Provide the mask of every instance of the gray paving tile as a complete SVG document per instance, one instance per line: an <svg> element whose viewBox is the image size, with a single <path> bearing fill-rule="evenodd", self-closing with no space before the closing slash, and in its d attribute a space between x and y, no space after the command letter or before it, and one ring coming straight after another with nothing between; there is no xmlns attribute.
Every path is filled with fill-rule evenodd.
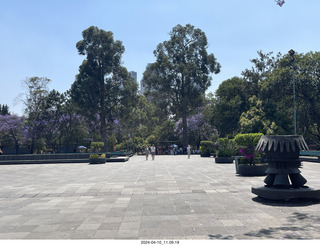
<svg viewBox="0 0 320 245"><path fill-rule="evenodd" d="M145 161L143 157L134 156L128 162L121 164L106 164L93 167L87 164L62 164L2 165L0 174L0 239L171 239L316 239L320 239L320 225L319 202L274 203L258 200L251 192L251 186L263 185L263 177L240 177L235 174L234 164L215 164L213 158L202 158L194 155L187 162L184 156L157 156L155 161ZM320 163L305 163L301 173L307 178L309 187L320 189Z"/></svg>
<svg viewBox="0 0 320 245"><path fill-rule="evenodd" d="M5 233L0 233L0 239L22 239L27 238L30 233L30 232L4 232Z"/></svg>
<svg viewBox="0 0 320 245"><path fill-rule="evenodd" d="M120 226L121 226L121 222L110 222L108 223L101 223L99 227L98 226L98 230L119 230Z"/></svg>
<svg viewBox="0 0 320 245"><path fill-rule="evenodd" d="M162 239L166 238L162 229L158 228L144 228L139 230L139 238L142 239L152 239L156 238L158 239Z"/></svg>
<svg viewBox="0 0 320 245"><path fill-rule="evenodd" d="M113 230L97 230L93 236L92 238L97 239L115 239L117 237L118 231L119 230L115 229Z"/></svg>

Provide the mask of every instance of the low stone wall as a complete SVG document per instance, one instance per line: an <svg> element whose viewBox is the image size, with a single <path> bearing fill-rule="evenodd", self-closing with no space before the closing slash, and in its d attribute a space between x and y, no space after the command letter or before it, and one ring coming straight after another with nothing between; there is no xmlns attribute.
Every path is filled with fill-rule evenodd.
<svg viewBox="0 0 320 245"><path fill-rule="evenodd" d="M0 161L9 160L38 160L57 159L88 159L90 155L90 153L67 153L65 154L29 154L9 155L0 155Z"/></svg>
<svg viewBox="0 0 320 245"><path fill-rule="evenodd" d="M31 164L54 163L89 163L89 157L91 153L60 153L58 154L29 154L7 155L0 155L0 165L19 164ZM109 152L111 153L106 153L107 157L113 161L117 158L122 161L124 157L129 157L133 155L132 152Z"/></svg>

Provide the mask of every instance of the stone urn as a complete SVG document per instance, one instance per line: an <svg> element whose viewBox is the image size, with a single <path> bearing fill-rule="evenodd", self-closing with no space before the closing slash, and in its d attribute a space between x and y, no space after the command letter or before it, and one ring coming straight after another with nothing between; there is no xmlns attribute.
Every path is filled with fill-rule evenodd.
<svg viewBox="0 0 320 245"><path fill-rule="evenodd" d="M299 159L299 154L301 150L308 150L308 146L304 140L303 136L289 135L268 135L266 136L262 136L256 147L256 150L261 150L265 152L268 165L268 169L266 170L267 176L264 181L268 187L274 186L283 187L301 187L307 182L305 178L300 174L302 172L298 169L301 165L301 161Z"/></svg>
<svg viewBox="0 0 320 245"><path fill-rule="evenodd" d="M298 135L268 135L261 137L256 147L256 150L265 152L266 156L266 160L268 163L268 168L266 171L267 176L264 181L266 185L258 188L252 187L252 192L257 195L265 198L274 199L279 199L306 198L320 198L320 191L314 191L305 186L307 180L301 175L301 171L299 169L301 166L301 161L299 158L299 154L301 150L308 150L308 147L303 137Z"/></svg>

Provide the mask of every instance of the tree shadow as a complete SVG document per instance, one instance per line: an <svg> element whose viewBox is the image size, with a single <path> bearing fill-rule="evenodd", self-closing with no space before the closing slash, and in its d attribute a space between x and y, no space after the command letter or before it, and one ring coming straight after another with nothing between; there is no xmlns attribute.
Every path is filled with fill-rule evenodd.
<svg viewBox="0 0 320 245"><path fill-rule="evenodd" d="M270 227L266 229L261 229L257 231L252 231L244 234L245 236L264 239L289 239L300 240L315 239L319 239L320 237L318 225L320 221L320 217L318 216L306 214L307 213L293 212L287 219L287 223L279 227Z"/></svg>
<svg viewBox="0 0 320 245"><path fill-rule="evenodd" d="M319 230L320 216L312 215L300 212L294 212L289 216L287 218L287 222L280 226L264 228L254 231L250 231L243 234L240 239L278 239L297 240L301 240L320 239L320 234ZM208 234L209 239L225 240L238 239L231 234L223 234L225 235L217 234L214 235Z"/></svg>
<svg viewBox="0 0 320 245"><path fill-rule="evenodd" d="M213 235L209 234L208 236L210 240L216 239L217 240L229 240L236 239L231 235L223 235L219 234Z"/></svg>

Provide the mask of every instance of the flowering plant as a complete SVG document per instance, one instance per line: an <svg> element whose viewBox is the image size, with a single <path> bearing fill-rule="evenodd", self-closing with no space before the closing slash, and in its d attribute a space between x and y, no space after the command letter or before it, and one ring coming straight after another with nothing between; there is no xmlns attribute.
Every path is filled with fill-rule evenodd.
<svg viewBox="0 0 320 245"><path fill-rule="evenodd" d="M237 144L240 148L240 152L242 156L244 157L240 158L240 163L243 164L253 165L261 162L260 161L260 160L262 152L259 152L254 150L259 140L263 135L262 133L249 133L247 134L240 134L236 135L235 139L234 139Z"/></svg>
<svg viewBox="0 0 320 245"><path fill-rule="evenodd" d="M254 148L247 147L249 148L242 148L241 147L240 152L244 157L241 158L240 161L241 164L246 164L253 165L260 162L259 158L260 156L259 152L255 151Z"/></svg>

